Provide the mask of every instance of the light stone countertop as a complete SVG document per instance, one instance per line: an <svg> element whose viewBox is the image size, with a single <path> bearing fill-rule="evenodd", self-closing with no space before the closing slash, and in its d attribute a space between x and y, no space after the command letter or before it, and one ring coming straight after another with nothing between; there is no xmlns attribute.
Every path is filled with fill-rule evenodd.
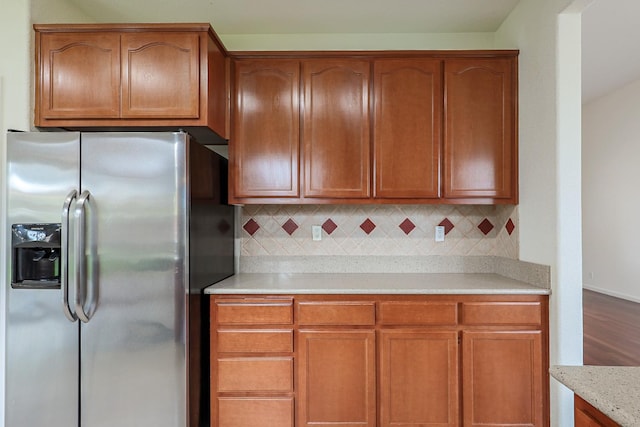
<svg viewBox="0 0 640 427"><path fill-rule="evenodd" d="M552 366L549 373L560 382L604 414L623 427L635 427L640 426L640 367L576 366Z"/></svg>
<svg viewBox="0 0 640 427"><path fill-rule="evenodd" d="M492 273L327 273L240 273L208 287L205 291L206 294L422 294L490 294L549 295L551 290Z"/></svg>

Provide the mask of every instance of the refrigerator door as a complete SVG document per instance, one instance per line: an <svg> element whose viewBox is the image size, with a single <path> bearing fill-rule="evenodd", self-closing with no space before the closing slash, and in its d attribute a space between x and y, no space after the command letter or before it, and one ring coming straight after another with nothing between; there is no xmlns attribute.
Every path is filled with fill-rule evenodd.
<svg viewBox="0 0 640 427"><path fill-rule="evenodd" d="M12 238L8 235L6 255L8 267L4 282L7 299L6 328L6 356L5 427L66 427L78 425L78 348L79 329L78 322L73 323L63 314L61 290L49 288L12 288L13 263ZM63 203L68 193L77 188L79 181L79 133L29 133L9 133L7 139L7 233L11 233L11 224L27 224L60 223Z"/></svg>
<svg viewBox="0 0 640 427"><path fill-rule="evenodd" d="M83 304L92 319L81 326L81 427L186 427L186 388L187 380L185 323L188 274L185 258L187 246L187 200L185 150L188 136L183 133L83 133L81 139L81 191L90 193L86 210L88 276L97 276L96 285L87 289L87 302ZM92 248L96 251L98 261L92 268Z"/></svg>

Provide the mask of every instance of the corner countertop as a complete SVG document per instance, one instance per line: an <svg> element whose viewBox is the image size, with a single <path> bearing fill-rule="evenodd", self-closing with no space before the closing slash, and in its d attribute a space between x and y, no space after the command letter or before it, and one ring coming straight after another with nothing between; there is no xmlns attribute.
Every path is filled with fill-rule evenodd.
<svg viewBox="0 0 640 427"><path fill-rule="evenodd" d="M608 417L623 427L631 427L640 426L640 367L617 366L613 367L605 366L553 366L550 370L550 374L556 379Z"/></svg>
<svg viewBox="0 0 640 427"><path fill-rule="evenodd" d="M239 273L204 289L206 294L423 294L502 294L525 295L549 295L551 290L492 273L325 273Z"/></svg>

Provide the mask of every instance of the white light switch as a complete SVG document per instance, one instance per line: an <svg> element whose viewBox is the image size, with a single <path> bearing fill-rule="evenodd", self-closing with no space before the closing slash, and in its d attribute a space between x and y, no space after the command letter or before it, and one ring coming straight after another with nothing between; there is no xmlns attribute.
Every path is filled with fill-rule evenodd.
<svg viewBox="0 0 640 427"><path fill-rule="evenodd" d="M445 239L445 227L443 226L436 226L435 229L435 241L438 242L443 242Z"/></svg>
<svg viewBox="0 0 640 427"><path fill-rule="evenodd" d="M322 230L321 226L317 225L313 225L312 228L312 240L315 241L321 241L322 239Z"/></svg>

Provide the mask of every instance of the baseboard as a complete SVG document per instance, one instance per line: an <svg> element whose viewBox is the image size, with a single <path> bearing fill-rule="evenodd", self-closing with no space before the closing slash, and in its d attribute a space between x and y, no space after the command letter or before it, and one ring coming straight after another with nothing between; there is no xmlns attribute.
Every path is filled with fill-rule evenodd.
<svg viewBox="0 0 640 427"><path fill-rule="evenodd" d="M640 298L613 291L596 287L588 284L583 284L583 289L584 289L596 292L617 298L618 298L638 303L640 303Z"/></svg>

